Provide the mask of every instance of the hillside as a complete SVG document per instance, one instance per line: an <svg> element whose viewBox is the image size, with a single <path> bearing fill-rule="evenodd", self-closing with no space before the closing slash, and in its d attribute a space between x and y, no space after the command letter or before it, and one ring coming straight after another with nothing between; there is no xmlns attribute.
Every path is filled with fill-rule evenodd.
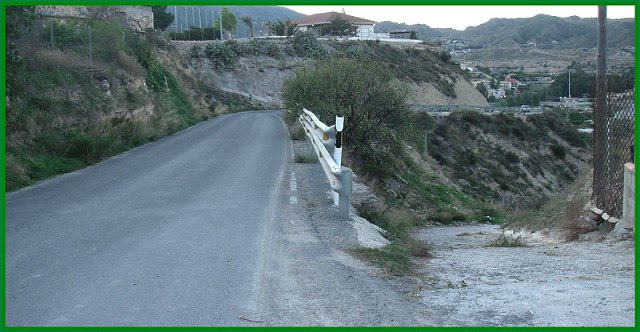
<svg viewBox="0 0 640 332"><path fill-rule="evenodd" d="M597 18L581 18L575 17L562 18L546 15L538 15L532 18L516 19L503 19L497 18L475 27L470 27L459 33L451 36L464 39L468 44L485 47L510 47L516 45L522 45L535 44L537 48L548 49L562 49L595 48L597 44ZM607 28L608 47L617 48L628 46L634 46L634 19L608 19Z"/></svg>
<svg viewBox="0 0 640 332"><path fill-rule="evenodd" d="M546 15L538 15L530 18L517 18L513 19L495 18L475 27L469 27L462 31L451 29L432 28L424 24L418 24L410 25L392 22L382 22L376 25L376 32L386 32L394 30L413 29L418 33L418 38L429 41L451 39L461 39L469 45L474 47L491 48L526 46L530 44L543 49L566 49L595 48L597 41L597 19L572 17L564 18ZM634 47L634 19L608 19L607 24L608 47L613 48Z"/></svg>
<svg viewBox="0 0 640 332"><path fill-rule="evenodd" d="M211 60L214 55L206 55L206 49L212 47L210 42L174 42L180 52L190 60L185 66L189 72L206 86L214 86L218 89L250 99L254 104L269 108L282 106L281 92L284 81L290 76L297 65L314 56L308 47L309 41L295 39L286 41L273 40L265 41L234 41L215 48L221 53L233 52L228 60L233 62L227 69L220 68L219 63ZM317 45L328 56L359 58L364 61L372 60L383 64L394 71L398 80L408 88L408 97L411 104L432 104L486 105L486 100L467 79L464 72L440 53L428 48L401 49L385 43L345 41L328 41ZM298 53L297 48L303 50Z"/></svg>
<svg viewBox="0 0 640 332"><path fill-rule="evenodd" d="M551 200L579 177L582 171L587 171L591 157L590 137L580 133L562 118L552 113L547 113L520 118L512 115L483 115L473 111L459 111L446 118L437 119L424 114L415 114L411 122L422 138L414 136L406 141L405 149L411 161L406 168L399 169L396 178L372 179L370 183L385 200L391 202L399 198L412 215L423 223L430 222L450 223L456 221L475 221L496 222L511 221L510 211L536 210Z"/></svg>
<svg viewBox="0 0 640 332"><path fill-rule="evenodd" d="M9 10L8 16L12 23L7 32L6 162L6 190L12 190L52 176L87 166L134 147L176 132L213 116L216 109L206 104L196 83L178 67L173 48L162 36L151 33L141 36L117 23L105 23L101 20L83 19L58 20L41 17L30 11L30 7ZM88 43L89 30L92 38Z"/></svg>

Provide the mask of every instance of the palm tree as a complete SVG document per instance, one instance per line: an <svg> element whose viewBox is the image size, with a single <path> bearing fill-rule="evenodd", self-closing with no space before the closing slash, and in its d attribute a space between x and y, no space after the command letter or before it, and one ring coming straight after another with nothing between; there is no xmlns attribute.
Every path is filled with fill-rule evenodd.
<svg viewBox="0 0 640 332"><path fill-rule="evenodd" d="M297 24L293 22L289 19L288 19L283 22L279 19L273 26L273 30L277 36L291 36L296 32L298 28L298 24Z"/></svg>
<svg viewBox="0 0 640 332"><path fill-rule="evenodd" d="M254 36L253 25L252 18L249 16L243 16L242 18L241 16L242 21L247 25L250 31L250 37L253 38Z"/></svg>

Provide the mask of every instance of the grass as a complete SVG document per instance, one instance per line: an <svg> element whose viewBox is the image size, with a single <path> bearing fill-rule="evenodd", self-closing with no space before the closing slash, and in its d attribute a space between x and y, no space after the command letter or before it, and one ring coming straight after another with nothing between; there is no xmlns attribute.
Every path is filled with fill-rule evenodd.
<svg viewBox="0 0 640 332"><path fill-rule="evenodd" d="M513 238L508 236L503 232L493 241L486 245L486 247L522 247L525 245L524 244L520 242L520 236Z"/></svg>
<svg viewBox="0 0 640 332"><path fill-rule="evenodd" d="M291 133L291 137L293 140L297 140L300 141L305 140L306 136L306 133L304 129L301 125L297 125L293 131Z"/></svg>
<svg viewBox="0 0 640 332"><path fill-rule="evenodd" d="M414 265L411 259L410 254L407 249L397 244L392 244L382 249L360 248L353 249L351 250L357 257L370 262L384 270L387 274L400 276L410 274L414 271Z"/></svg>
<svg viewBox="0 0 640 332"><path fill-rule="evenodd" d="M22 153L19 156L7 155L6 176L7 174L5 191L11 191L26 186L30 185L36 182L56 175L73 171L87 166L86 163L77 159L54 155Z"/></svg>
<svg viewBox="0 0 640 332"><path fill-rule="evenodd" d="M318 162L318 161L317 157L313 154L296 154L294 161L296 163L314 163Z"/></svg>
<svg viewBox="0 0 640 332"><path fill-rule="evenodd" d="M383 210L366 210L360 211L363 217L387 231L386 236L391 243L382 249L360 248L351 249L351 252L357 257L370 262L379 267L386 273L390 275L399 276L412 275L416 273L413 257L421 257L425 258L432 257L432 248L427 243L412 236L411 232L415 227L423 224L423 222L400 210L389 208Z"/></svg>

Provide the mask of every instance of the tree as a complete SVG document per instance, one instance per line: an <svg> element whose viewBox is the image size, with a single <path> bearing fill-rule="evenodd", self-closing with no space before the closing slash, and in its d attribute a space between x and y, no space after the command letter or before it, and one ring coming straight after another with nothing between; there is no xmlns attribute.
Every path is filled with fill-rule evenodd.
<svg viewBox="0 0 640 332"><path fill-rule="evenodd" d="M154 15L154 28L163 31L173 23L174 19L174 15L166 11L167 6L153 6L152 11Z"/></svg>
<svg viewBox="0 0 640 332"><path fill-rule="evenodd" d="M223 31L227 32L229 39L233 38L232 37L232 32L236 30L237 24L237 20L234 14L227 8L223 8L221 14L222 23L222 27Z"/></svg>
<svg viewBox="0 0 640 332"><path fill-rule="evenodd" d="M287 115L287 121L294 121L303 106L308 108L321 118L331 122L337 114L345 116L345 132L348 138L344 145L349 147L349 159L354 167L371 176L387 177L402 161L397 155L402 148L397 130L403 129L411 113L405 99L407 91L398 87L394 82L395 75L386 67L372 60L366 61L347 58L330 58L301 66L284 84L283 95L286 109L293 111Z"/></svg>
<svg viewBox="0 0 640 332"><path fill-rule="evenodd" d="M273 24L272 28L275 35L282 36L293 36L298 30L298 25L290 20L291 19L288 19L283 22L280 20Z"/></svg>
<svg viewBox="0 0 640 332"><path fill-rule="evenodd" d="M322 26L320 30L320 34L324 36L327 35L344 37L354 36L357 34L357 26L349 22L338 16L332 20L330 24Z"/></svg>
<svg viewBox="0 0 640 332"><path fill-rule="evenodd" d="M476 88L486 99L488 96L488 92L485 85L481 82L480 82L476 84Z"/></svg>
<svg viewBox="0 0 640 332"><path fill-rule="evenodd" d="M253 25L252 18L249 16L244 16L240 19L246 24L250 31L250 37L253 38L254 36Z"/></svg>

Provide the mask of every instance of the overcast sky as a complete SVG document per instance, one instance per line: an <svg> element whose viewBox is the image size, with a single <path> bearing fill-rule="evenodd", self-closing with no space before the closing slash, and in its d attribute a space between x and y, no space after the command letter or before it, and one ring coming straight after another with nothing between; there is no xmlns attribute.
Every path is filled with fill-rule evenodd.
<svg viewBox="0 0 640 332"><path fill-rule="evenodd" d="M379 22L384 21L412 24L425 24L433 28L451 28L462 30L469 26L476 26L486 22L492 18L528 18L540 14L544 14L561 17L567 17L575 15L584 18L598 16L597 6L474 6L348 6L334 5L336 6L284 6L306 15L332 11L341 12L343 8L347 14ZM607 18L635 18L634 6L607 6Z"/></svg>

